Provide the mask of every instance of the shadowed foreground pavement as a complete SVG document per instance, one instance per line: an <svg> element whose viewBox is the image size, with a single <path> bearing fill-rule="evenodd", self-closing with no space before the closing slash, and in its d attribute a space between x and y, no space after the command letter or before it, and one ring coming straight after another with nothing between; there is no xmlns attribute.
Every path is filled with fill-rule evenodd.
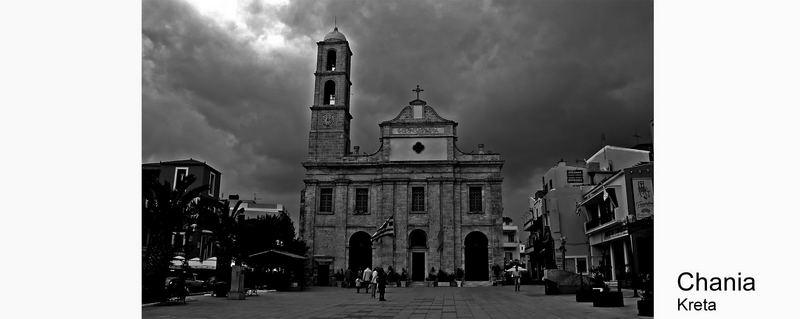
<svg viewBox="0 0 800 319"><path fill-rule="evenodd" d="M543 286L522 286L522 292L514 293L513 286L495 287L453 288L449 287L423 288L387 288L386 301L381 302L364 293L356 294L355 290L329 287L313 287L303 292L272 292L250 297L241 301L205 296L194 296L187 298L187 305L155 306L142 308L142 318L370 318L555 318L637 318L636 298L625 298L625 308L594 308L591 303L576 303L574 295L545 296ZM624 296L629 297L633 292L625 291Z"/></svg>

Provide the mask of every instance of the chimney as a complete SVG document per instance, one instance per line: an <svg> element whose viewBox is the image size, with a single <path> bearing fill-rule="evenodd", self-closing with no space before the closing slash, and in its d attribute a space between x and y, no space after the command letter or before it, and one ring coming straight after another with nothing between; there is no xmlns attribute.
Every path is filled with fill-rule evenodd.
<svg viewBox="0 0 800 319"><path fill-rule="evenodd" d="M478 144L478 154L484 154L484 144Z"/></svg>

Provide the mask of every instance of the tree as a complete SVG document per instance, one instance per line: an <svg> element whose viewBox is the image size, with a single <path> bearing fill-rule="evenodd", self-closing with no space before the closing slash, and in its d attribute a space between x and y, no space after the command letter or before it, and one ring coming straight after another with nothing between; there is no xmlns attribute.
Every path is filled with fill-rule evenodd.
<svg viewBox="0 0 800 319"><path fill-rule="evenodd" d="M230 282L231 270L231 260L235 261L237 265L241 265L244 257L240 248L241 242L239 239L241 231L241 226L239 222L239 216L243 215L244 209L240 207L242 201L237 201L233 208L228 200L224 200L220 201L211 199L201 201L202 208L198 220L198 224L204 229L212 231L216 240L217 250L217 256L216 277L218 281Z"/></svg>
<svg viewBox="0 0 800 319"><path fill-rule="evenodd" d="M189 223L198 211L197 200L204 191L209 187L205 185L189 189L195 179L194 175L189 175L176 183L174 189L169 182L160 183L155 180L143 181L143 203L142 218L144 250L142 254L143 296L145 300L159 299L163 290L164 282L169 272L169 266L175 250L172 244L173 235L181 231L186 231Z"/></svg>

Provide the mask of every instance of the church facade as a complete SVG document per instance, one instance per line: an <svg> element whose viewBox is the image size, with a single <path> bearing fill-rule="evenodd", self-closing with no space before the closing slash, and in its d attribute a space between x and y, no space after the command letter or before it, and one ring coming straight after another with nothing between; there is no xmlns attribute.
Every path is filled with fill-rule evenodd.
<svg viewBox="0 0 800 319"><path fill-rule="evenodd" d="M380 147L369 155L350 145L350 71L352 53L344 35L334 28L318 45L317 62L307 157L302 164L306 169L300 207L299 232L309 247L310 271L307 280L316 285L328 285L335 271L380 266L386 269L390 266L399 273L405 268L411 280L423 281L432 268L454 274L460 267L468 281L488 281L493 264L503 266L502 237L502 167L505 160L498 154L485 151L480 144L477 152L463 152L457 148L457 123L441 117L431 106L419 98L420 89L415 90L418 97L402 108L395 118L380 123ZM394 217L394 235L372 241L371 236L389 217Z"/></svg>

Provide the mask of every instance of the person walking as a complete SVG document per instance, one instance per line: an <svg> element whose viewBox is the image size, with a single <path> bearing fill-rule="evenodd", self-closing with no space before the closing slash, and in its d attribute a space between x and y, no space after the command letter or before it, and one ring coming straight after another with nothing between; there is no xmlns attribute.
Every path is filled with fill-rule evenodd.
<svg viewBox="0 0 800 319"><path fill-rule="evenodd" d="M378 267L376 268L377 269L372 271L372 275L370 287L371 291L371 297L374 298L376 297L377 284L378 276L379 273L378 270L382 270L382 268Z"/></svg>
<svg viewBox="0 0 800 319"><path fill-rule="evenodd" d="M377 284L378 286L377 287L379 291L379 295L380 295L379 301L386 301L385 297L384 299L387 280L387 274L383 271L382 267L378 272Z"/></svg>
<svg viewBox="0 0 800 319"><path fill-rule="evenodd" d="M347 268L344 273L344 278L343 287L348 289L353 281L351 268Z"/></svg>
<svg viewBox="0 0 800 319"><path fill-rule="evenodd" d="M511 273L514 282L515 288L515 292L519 292L520 290L520 275L519 266L517 265L515 265Z"/></svg>
<svg viewBox="0 0 800 319"><path fill-rule="evenodd" d="M357 293L360 293L360 289L362 285L364 269L359 269L357 275L355 279L355 283L354 283L357 290Z"/></svg>
<svg viewBox="0 0 800 319"><path fill-rule="evenodd" d="M368 265L367 267L364 271L362 279L362 284L364 284L366 289L366 293L369 293L369 290L373 272Z"/></svg>

